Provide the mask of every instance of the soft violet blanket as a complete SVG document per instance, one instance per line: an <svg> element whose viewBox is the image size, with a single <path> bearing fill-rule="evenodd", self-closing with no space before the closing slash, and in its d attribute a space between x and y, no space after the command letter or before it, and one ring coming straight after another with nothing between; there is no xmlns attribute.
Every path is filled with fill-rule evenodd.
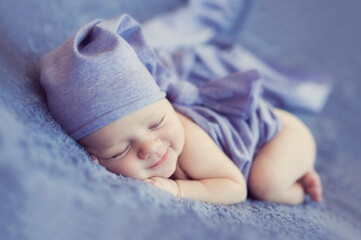
<svg viewBox="0 0 361 240"><path fill-rule="evenodd" d="M120 0L60 0L52 1L30 0L2 0L0 4L0 229L0 239L217 239L358 239L361 234L361 189L360 180L361 132L359 122L361 118L360 98L361 86L361 57L360 52L361 32L359 11L361 4L350 0L340 1L283 0L275 2L269 1L256 1L248 15L247 23L242 20L240 43L255 54L287 67L328 73L333 81L334 89L323 111L318 114L295 112L312 130L318 145L318 154L316 166L324 183L324 202L318 205L308 199L301 205L294 207L248 199L242 203L230 206L208 204L189 199L175 198L142 182L117 176L92 163L87 155L54 121L46 108L43 91L40 87L37 63L39 56L61 44L81 26L95 18L109 19L126 12L142 22L158 14L172 10L184 4L181 0L130 1Z"/></svg>

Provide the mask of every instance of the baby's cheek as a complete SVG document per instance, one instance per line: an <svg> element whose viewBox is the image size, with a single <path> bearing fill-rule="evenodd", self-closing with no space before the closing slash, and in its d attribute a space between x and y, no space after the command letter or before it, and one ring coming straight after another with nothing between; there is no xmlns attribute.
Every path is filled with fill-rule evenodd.
<svg viewBox="0 0 361 240"><path fill-rule="evenodd" d="M184 130L183 126L180 121L175 121L170 125L168 130L167 131L169 139L179 148L183 148L184 142L185 137Z"/></svg>
<svg viewBox="0 0 361 240"><path fill-rule="evenodd" d="M138 170L131 164L125 164L127 163L123 164L117 168L118 175L119 174L123 175L121 176L136 178L136 177Z"/></svg>
<svg viewBox="0 0 361 240"><path fill-rule="evenodd" d="M121 175L127 177L133 177L133 176L135 173L136 172L134 168L131 164L127 164L123 162L119 161L111 164L100 164L102 165L109 171L114 173L118 175Z"/></svg>
<svg viewBox="0 0 361 240"><path fill-rule="evenodd" d="M175 115L172 119L172 120L167 123L167 129L168 127L167 131L168 131L173 135L179 135L180 132L183 131L183 125L181 123L180 119Z"/></svg>

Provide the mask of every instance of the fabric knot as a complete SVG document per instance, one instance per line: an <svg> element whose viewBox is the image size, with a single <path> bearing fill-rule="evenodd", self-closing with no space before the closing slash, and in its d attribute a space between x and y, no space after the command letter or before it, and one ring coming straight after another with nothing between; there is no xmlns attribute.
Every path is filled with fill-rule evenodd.
<svg viewBox="0 0 361 240"><path fill-rule="evenodd" d="M200 104L201 104L201 99L199 96L199 88L195 85L187 81L183 80L179 80L174 84L170 85L168 90L167 93L167 97L170 102L179 104L189 106Z"/></svg>
<svg viewBox="0 0 361 240"><path fill-rule="evenodd" d="M167 93L167 97L170 102L174 104L178 104L188 106L200 105L211 109L221 114L242 118L247 118L250 114L250 112L254 110L261 96L262 90L260 76L256 70L252 70L245 72L236 72L225 77L212 80L199 87L185 80L180 80L168 87Z"/></svg>

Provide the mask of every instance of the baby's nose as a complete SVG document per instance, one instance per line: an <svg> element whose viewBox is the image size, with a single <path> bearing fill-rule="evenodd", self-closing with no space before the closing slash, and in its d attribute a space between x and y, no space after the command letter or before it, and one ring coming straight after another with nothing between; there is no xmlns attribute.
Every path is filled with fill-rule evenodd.
<svg viewBox="0 0 361 240"><path fill-rule="evenodd" d="M139 144L138 157L141 159L147 159L151 154L155 154L161 145L161 141L158 139L150 139L148 140L144 140Z"/></svg>

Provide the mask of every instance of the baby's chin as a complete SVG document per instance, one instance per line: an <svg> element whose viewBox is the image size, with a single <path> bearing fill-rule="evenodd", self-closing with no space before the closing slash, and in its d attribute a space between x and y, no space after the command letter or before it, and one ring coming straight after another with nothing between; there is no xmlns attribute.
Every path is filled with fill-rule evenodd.
<svg viewBox="0 0 361 240"><path fill-rule="evenodd" d="M157 177L166 178L166 179L171 177L174 174L175 170L175 166L174 169L172 168L165 169L161 171L156 172L158 173L150 174L148 178Z"/></svg>

